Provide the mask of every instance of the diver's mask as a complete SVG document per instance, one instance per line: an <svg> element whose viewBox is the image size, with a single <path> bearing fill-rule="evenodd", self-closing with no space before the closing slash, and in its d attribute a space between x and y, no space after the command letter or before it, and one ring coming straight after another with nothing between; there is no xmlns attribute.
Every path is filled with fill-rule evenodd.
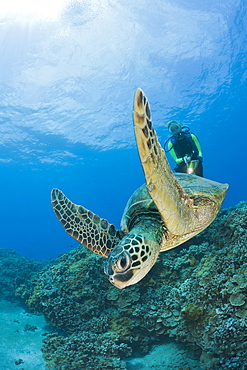
<svg viewBox="0 0 247 370"><path fill-rule="evenodd" d="M182 130L182 126L179 122L175 121L170 121L168 124L168 129L170 133L174 136L179 136L179 133L180 135Z"/></svg>

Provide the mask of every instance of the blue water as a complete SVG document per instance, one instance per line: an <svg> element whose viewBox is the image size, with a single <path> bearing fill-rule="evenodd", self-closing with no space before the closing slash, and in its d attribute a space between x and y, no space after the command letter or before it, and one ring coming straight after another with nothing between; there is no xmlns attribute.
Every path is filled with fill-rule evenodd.
<svg viewBox="0 0 247 370"><path fill-rule="evenodd" d="M83 205L118 226L125 203L133 190L145 181L137 154L132 125L132 107L135 88L142 87L150 101L154 126L162 143L168 138L167 121L177 119L188 125L201 141L204 160L204 176L217 181L231 184L223 207L229 207L243 200L247 200L246 169L247 28L246 0L178 1L150 0L80 0L66 3L58 18L41 18L15 14L5 15L0 14L0 78L1 82L0 99L0 164L1 178L0 247L13 249L26 256L33 258L52 258L77 246L77 242L66 234L53 213L50 203L50 192L53 187L59 187L73 202Z"/></svg>

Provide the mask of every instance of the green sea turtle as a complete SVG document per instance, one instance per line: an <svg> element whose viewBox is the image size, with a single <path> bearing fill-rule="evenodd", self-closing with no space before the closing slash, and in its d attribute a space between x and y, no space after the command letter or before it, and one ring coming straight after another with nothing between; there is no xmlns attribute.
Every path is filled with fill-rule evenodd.
<svg viewBox="0 0 247 370"><path fill-rule="evenodd" d="M134 125L137 145L147 184L143 185L134 192L128 201L122 217L120 230L116 229L114 225L96 215L82 206L74 204L59 189L53 189L51 197L52 205L56 215L68 234L95 253L107 258L105 266L105 273L112 284L121 289L138 282L145 276L154 264L160 252L173 248L186 241L206 228L215 218L220 208L228 188L228 184L222 184L190 174L174 174L171 170L164 151L159 143L155 132L152 126L149 102L141 89L137 89L134 100Z"/></svg>

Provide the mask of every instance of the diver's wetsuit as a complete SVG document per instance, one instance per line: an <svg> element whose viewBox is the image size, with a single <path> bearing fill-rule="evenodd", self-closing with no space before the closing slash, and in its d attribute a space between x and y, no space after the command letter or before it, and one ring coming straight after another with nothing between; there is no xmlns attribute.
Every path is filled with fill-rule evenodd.
<svg viewBox="0 0 247 370"><path fill-rule="evenodd" d="M177 172L187 173L187 167L183 157L187 156L191 157L191 160L200 160L194 172L197 175L203 177L202 153L201 147L198 138L194 134L187 132L181 132L177 135L171 137L168 141L168 150L175 161L177 165L174 169Z"/></svg>

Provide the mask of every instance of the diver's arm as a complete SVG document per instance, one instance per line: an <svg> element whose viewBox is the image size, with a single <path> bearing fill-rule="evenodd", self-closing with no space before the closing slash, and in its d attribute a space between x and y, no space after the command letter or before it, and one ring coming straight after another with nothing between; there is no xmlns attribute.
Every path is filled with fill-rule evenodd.
<svg viewBox="0 0 247 370"><path fill-rule="evenodd" d="M175 162L178 164L182 162L183 162L183 158L178 158L174 149L173 150L173 145L170 140L168 143L168 150Z"/></svg>
<svg viewBox="0 0 247 370"><path fill-rule="evenodd" d="M198 149L198 156L201 157L202 157L202 151L200 143L197 137L195 137L197 136L191 133L191 137L195 144L197 149Z"/></svg>

